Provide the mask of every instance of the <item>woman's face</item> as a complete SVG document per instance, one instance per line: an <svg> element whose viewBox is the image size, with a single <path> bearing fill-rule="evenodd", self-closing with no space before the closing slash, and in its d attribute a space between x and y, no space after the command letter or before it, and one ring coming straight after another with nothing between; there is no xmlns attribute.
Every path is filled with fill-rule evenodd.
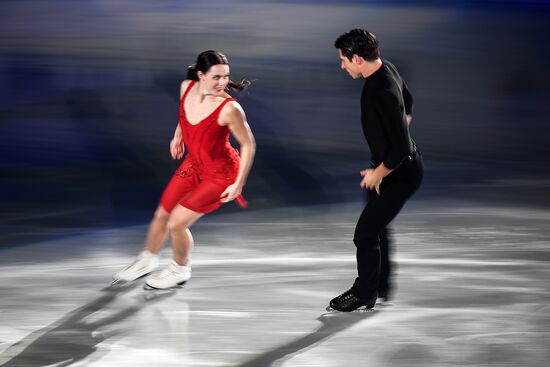
<svg viewBox="0 0 550 367"><path fill-rule="evenodd" d="M202 89L207 91L207 93L218 96L223 95L226 88L229 82L230 75L229 72L229 65L225 64L217 64L219 65L214 65L205 73L200 73L199 76L202 83Z"/></svg>

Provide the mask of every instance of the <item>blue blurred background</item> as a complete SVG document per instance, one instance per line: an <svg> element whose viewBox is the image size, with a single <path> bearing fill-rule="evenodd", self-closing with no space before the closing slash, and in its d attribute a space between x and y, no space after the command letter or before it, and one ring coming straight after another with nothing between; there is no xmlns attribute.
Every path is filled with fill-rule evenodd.
<svg viewBox="0 0 550 367"><path fill-rule="evenodd" d="M362 84L341 71L333 39L353 27L364 27L375 33L381 41L382 56L395 63L415 96L415 111L411 131L425 157L426 181L415 199L462 199L549 206L550 100L548 1L315 1L75 1L3 0L0 4L0 150L1 247L48 235L68 233L75 229L139 224L148 221L167 181L179 163L171 160L167 146L177 122L179 86L198 53L209 48L222 51L229 57L233 79L254 78L255 84L239 97L257 140L257 155L245 193L253 210L288 205L310 205L362 200L358 171L364 168L370 156L360 128L359 96ZM240 210L233 204L224 206L220 213Z"/></svg>

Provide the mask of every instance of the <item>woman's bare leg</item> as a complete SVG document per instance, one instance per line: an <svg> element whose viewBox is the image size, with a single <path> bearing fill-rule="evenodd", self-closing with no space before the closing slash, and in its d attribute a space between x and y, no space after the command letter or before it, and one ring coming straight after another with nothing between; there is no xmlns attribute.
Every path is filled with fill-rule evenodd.
<svg viewBox="0 0 550 367"><path fill-rule="evenodd" d="M179 205L177 205L170 215L168 222L168 228L171 236L173 252L173 256L176 263L183 265L187 264L189 260L189 256L193 246L193 238L189 229L194 222L205 214L192 211Z"/></svg>
<svg viewBox="0 0 550 367"><path fill-rule="evenodd" d="M118 272L114 276L115 281L132 281L153 271L158 267L159 260L157 254L162 247L167 237L168 231L167 224L170 215L159 205L149 226L148 232L146 240L145 249L148 253L144 251L140 253L138 257L129 265Z"/></svg>
<svg viewBox="0 0 550 367"><path fill-rule="evenodd" d="M168 221L171 215L160 205L159 205L149 226L145 244L145 250L155 254L158 253L163 246L167 238L168 234Z"/></svg>

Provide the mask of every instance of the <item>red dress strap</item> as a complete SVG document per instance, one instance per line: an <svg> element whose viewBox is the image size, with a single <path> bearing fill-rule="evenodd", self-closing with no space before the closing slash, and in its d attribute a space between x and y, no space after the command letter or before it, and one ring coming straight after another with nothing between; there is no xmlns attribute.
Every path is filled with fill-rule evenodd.
<svg viewBox="0 0 550 367"><path fill-rule="evenodd" d="M180 125L183 130L183 125L187 119L184 106L184 102L189 92L195 83L197 81L191 80L188 85L182 96L180 97L179 106L179 117L178 122Z"/></svg>
<svg viewBox="0 0 550 367"><path fill-rule="evenodd" d="M186 89L184 93L181 98L183 103L185 99L190 90L196 82L195 80L191 80Z"/></svg>
<svg viewBox="0 0 550 367"><path fill-rule="evenodd" d="M215 117L216 120L218 116L221 111L227 102L234 101L234 99L230 97L228 97L212 112L211 116Z"/></svg>

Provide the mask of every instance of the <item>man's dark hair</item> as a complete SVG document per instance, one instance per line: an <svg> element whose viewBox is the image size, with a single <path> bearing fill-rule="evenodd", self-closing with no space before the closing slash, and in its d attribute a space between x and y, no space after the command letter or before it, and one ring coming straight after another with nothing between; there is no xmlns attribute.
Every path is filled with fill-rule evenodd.
<svg viewBox="0 0 550 367"><path fill-rule="evenodd" d="M366 30L357 28L343 34L337 38L334 44L336 48L341 50L342 54L350 60L351 60L354 54L362 57L367 61L373 61L380 57L379 46L378 41L374 35Z"/></svg>

